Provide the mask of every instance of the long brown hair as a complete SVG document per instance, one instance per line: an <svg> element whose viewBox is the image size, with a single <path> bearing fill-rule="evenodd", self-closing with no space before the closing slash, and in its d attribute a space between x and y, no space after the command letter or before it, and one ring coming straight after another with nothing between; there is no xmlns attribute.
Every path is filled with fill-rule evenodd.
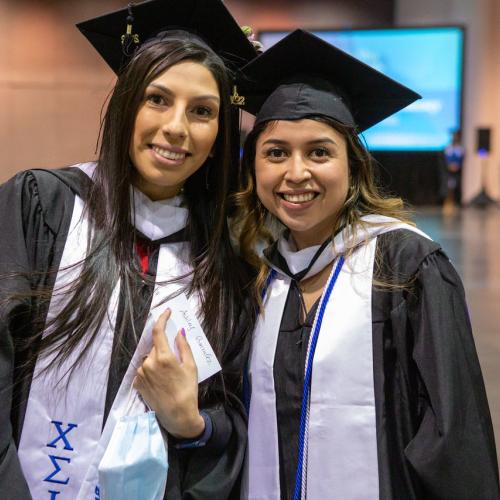
<svg viewBox="0 0 500 500"><path fill-rule="evenodd" d="M400 198L385 195L375 181L374 160L360 138L356 129L345 125L331 118L322 116L309 116L305 118L324 123L343 135L346 141L349 171L349 186L347 196L332 229L332 237L343 228L348 228L354 234L357 230L369 223L361 219L365 214L379 214L410 223L408 212ZM256 248L264 242L270 243L274 238L269 229L270 222L277 221L265 208L257 196L255 170L256 143L260 135L269 127L275 125L275 121L258 123L247 136L244 147L240 182L241 188L234 196L234 202L238 209L238 215L233 223L238 236L241 256L256 269L255 291L258 299L268 273L267 265L258 256Z"/></svg>
<svg viewBox="0 0 500 500"><path fill-rule="evenodd" d="M81 273L69 289L70 297L61 313L45 327L47 333L42 339L40 330L21 347L33 354L29 363L38 356L58 352L57 362L60 366L77 346L83 345L82 352L73 367L81 361L98 335L100 325L106 320L108 304L115 286L119 279L125 299L123 321L115 329L115 345L123 349L125 330L125 318L132 318L134 311L133 282L140 276L135 257L135 237L130 191L135 171L128 154L136 115L148 84L169 68L183 61L193 61L208 67L217 82L221 101L218 133L214 148L214 157L207 160L184 184L183 195L189 212L186 230L193 272L189 293L196 292L201 300L202 325L218 358L224 359L229 342L246 305L245 294L248 276L231 246L226 216L228 184L232 169L230 135L231 120L229 76L223 62L206 44L193 35L180 31L170 31L159 35L141 47L120 75L111 96L103 122L99 157L92 185L86 197L86 208L91 225L91 240ZM47 300L48 291L40 291L37 298Z"/></svg>

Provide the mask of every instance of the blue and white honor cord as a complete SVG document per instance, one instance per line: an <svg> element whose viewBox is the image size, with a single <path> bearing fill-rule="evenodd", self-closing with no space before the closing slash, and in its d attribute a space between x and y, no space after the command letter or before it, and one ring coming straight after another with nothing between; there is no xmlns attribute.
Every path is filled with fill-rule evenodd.
<svg viewBox="0 0 500 500"><path fill-rule="evenodd" d="M317 311L312 334L309 340L305 369L303 395L301 409L301 415L299 435L299 444L298 459L295 483L294 500L305 500L306 496L307 478L307 462L309 429L310 399L313 361L325 310L338 277L344 262L344 257L340 256L337 263L330 276L327 282L323 296Z"/></svg>

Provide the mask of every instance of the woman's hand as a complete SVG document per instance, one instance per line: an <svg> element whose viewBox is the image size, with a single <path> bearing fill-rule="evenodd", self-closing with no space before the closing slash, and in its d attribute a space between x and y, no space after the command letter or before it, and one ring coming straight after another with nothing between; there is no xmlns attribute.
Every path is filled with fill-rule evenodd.
<svg viewBox="0 0 500 500"><path fill-rule="evenodd" d="M185 338L185 334L182 329L176 336L176 343L180 358L180 362L168 343L165 333L165 327L171 313L169 308L159 317L152 330L153 348L137 371L134 381L134 387L141 395L150 408L155 411L162 427L175 437L187 439L197 437L203 433L205 425L203 417L199 414L198 403L198 393L197 368L190 347Z"/></svg>

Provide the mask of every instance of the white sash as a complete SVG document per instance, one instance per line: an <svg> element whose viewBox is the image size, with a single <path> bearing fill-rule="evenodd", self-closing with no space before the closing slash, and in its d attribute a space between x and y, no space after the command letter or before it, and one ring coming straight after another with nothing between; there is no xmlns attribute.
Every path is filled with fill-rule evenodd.
<svg viewBox="0 0 500 500"><path fill-rule="evenodd" d="M118 392L101 436L108 376L119 296L120 283L116 284L109 304L107 318L100 327L99 334L90 351L69 380L64 375L81 351L74 351L58 372L52 369L39 376L43 368L52 364L58 353L38 359L35 368L18 453L23 471L34 499L71 500L77 498L96 499L97 467L118 417L130 410L131 414L145 410L130 388L137 368L152 346L151 332L154 320L150 312L144 331ZM56 317L65 305L70 284L81 273L81 266L71 266L82 261L86 255L88 235L88 222L84 215L84 201L76 196L69 230L48 311L48 319ZM162 202L153 202L137 191L134 198L137 228L148 237L158 239L176 232L185 226L187 210L179 207L180 198ZM191 269L181 256L190 254L182 243L160 245L157 271L157 283L188 273ZM182 283L155 286L152 308L166 308L161 302L189 281L189 277ZM91 177L95 168L94 162L77 166ZM194 312L199 310L199 302L194 294L188 299ZM58 386L59 377L63 379Z"/></svg>
<svg viewBox="0 0 500 500"><path fill-rule="evenodd" d="M58 371L52 369L39 376L44 367L53 365L58 353L39 359L36 364L23 426L18 453L22 468L34 499L55 498L62 500L75 498L88 465L88 457L92 453L101 433L110 359L119 293L119 282L113 292L106 319L101 326L98 337L92 345L89 353L70 379L63 377L81 351L76 349ZM48 320L56 317L66 303L68 286L80 273L82 266L75 266L65 270L64 268L83 261L87 248L88 222L83 216L84 202L76 197L69 231L48 312Z"/></svg>
<svg viewBox="0 0 500 500"><path fill-rule="evenodd" d="M307 453L308 461L305 465L307 490L306 499L374 500L379 498L375 405L373 374L371 299L373 266L378 234L402 228L424 234L411 226L376 216L368 216L369 223L392 223L388 225L369 226L366 232L360 231L357 237L358 243L369 238L368 244L362 245L346 260L325 310L313 364ZM260 317L254 335L249 367L252 390L249 420L247 462L242 498L253 500L280 500L278 437L276 415L276 400L273 372L274 359L281 320L291 279L280 272L269 286L264 303L265 313ZM333 250L342 253L346 248L354 246L357 242L336 238Z"/></svg>

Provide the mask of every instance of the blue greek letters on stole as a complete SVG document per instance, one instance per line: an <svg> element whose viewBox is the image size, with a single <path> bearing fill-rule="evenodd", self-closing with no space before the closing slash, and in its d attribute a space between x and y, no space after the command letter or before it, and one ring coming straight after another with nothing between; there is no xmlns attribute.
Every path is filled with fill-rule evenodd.
<svg viewBox="0 0 500 500"><path fill-rule="evenodd" d="M66 465L71 463L71 456L60 455L60 452L66 451L73 452L74 448L71 446L69 434L72 430L78 427L78 424L70 423L65 424L60 421L52 420L50 424L53 424L56 435L45 447L60 450L59 454L50 454L55 452L51 451L48 455L53 470L42 480L46 482L63 486L69 484L70 477L67 473L67 469ZM57 500L56 496L63 492L63 489L55 490L47 490L50 495L50 500Z"/></svg>

